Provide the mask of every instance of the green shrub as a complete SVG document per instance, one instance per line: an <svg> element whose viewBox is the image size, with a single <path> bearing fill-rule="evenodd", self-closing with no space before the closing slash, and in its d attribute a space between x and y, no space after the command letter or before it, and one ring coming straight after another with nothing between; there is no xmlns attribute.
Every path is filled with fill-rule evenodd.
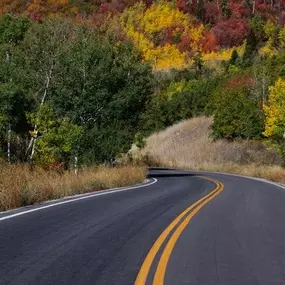
<svg viewBox="0 0 285 285"><path fill-rule="evenodd" d="M227 88L219 89L215 94L213 102L214 112L214 121L211 127L212 129L212 135L215 139L224 138L228 139L241 138L246 139L261 138L263 127L263 114L258 105L258 101L250 97L250 93L248 89L244 87L240 87L238 88Z"/></svg>

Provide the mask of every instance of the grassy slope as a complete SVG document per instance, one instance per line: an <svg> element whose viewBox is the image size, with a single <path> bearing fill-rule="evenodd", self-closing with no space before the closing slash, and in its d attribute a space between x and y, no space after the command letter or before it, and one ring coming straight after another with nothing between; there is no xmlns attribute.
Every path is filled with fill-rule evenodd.
<svg viewBox="0 0 285 285"><path fill-rule="evenodd" d="M260 143L250 141L230 142L223 140L213 141L210 137L210 132L209 128L212 122L212 118L200 117L181 122L158 133L153 134L147 141L147 145L144 150L136 154L138 159L146 159L156 165L197 170L215 171L233 173L266 178L275 181L285 182L285 171L281 166L281 159L272 151L267 150L265 146Z"/></svg>

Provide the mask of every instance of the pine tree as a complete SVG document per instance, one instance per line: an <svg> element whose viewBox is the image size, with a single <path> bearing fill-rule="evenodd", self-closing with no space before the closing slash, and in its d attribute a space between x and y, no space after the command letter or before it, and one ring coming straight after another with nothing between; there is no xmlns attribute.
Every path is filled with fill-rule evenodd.
<svg viewBox="0 0 285 285"><path fill-rule="evenodd" d="M230 16L231 12L231 11L228 7L228 0L222 0L221 3L221 8L223 16L227 17Z"/></svg>
<svg viewBox="0 0 285 285"><path fill-rule="evenodd" d="M198 19L203 20L205 12L204 4L204 0L197 0L197 10L196 15Z"/></svg>
<svg viewBox="0 0 285 285"><path fill-rule="evenodd" d="M232 53L231 58L228 63L230 67L230 65L236 65L236 62L239 57L238 53L236 49L234 49Z"/></svg>
<svg viewBox="0 0 285 285"><path fill-rule="evenodd" d="M252 63L255 56L257 52L257 46L258 42L256 37L254 31L251 29L247 38L246 42L245 51L243 57L243 66L250 66Z"/></svg>

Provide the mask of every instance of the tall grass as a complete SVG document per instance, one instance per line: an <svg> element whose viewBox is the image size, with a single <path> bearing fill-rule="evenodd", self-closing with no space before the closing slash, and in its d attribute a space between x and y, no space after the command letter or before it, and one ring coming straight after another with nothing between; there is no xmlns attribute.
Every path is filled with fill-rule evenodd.
<svg viewBox="0 0 285 285"><path fill-rule="evenodd" d="M144 181L146 174L146 168L136 166L106 167L90 167L82 169L76 176L73 172L65 172L61 174L55 171L48 171L38 168L32 171L26 165L14 165L0 164L0 210L6 210L27 205L38 203L48 200L94 191L115 187L120 187L135 184Z"/></svg>
<svg viewBox="0 0 285 285"><path fill-rule="evenodd" d="M282 161L278 155L273 151L266 148L266 146L259 142L249 141L239 141L231 142L224 140L219 140L213 141L210 136L210 126L212 122L212 118L202 117L198 117L179 123L160 132L154 134L148 138L146 147L141 151L134 154L135 159L144 162L149 165L191 169L195 170L199 170L223 172L234 173L251 176L261 177L275 181L285 182L285 171L281 166Z"/></svg>

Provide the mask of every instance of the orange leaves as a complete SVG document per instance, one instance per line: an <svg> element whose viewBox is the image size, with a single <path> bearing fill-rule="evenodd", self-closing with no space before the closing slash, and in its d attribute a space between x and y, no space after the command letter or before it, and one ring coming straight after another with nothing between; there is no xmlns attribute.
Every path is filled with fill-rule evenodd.
<svg viewBox="0 0 285 285"><path fill-rule="evenodd" d="M209 32L208 31L205 35L205 37L202 43L204 53L205 52L211 52L217 49L217 42L216 38L213 33Z"/></svg>
<svg viewBox="0 0 285 285"><path fill-rule="evenodd" d="M256 84L256 80L251 76L247 75L237 75L233 77L225 83L225 87L232 88L248 87L252 87Z"/></svg>

